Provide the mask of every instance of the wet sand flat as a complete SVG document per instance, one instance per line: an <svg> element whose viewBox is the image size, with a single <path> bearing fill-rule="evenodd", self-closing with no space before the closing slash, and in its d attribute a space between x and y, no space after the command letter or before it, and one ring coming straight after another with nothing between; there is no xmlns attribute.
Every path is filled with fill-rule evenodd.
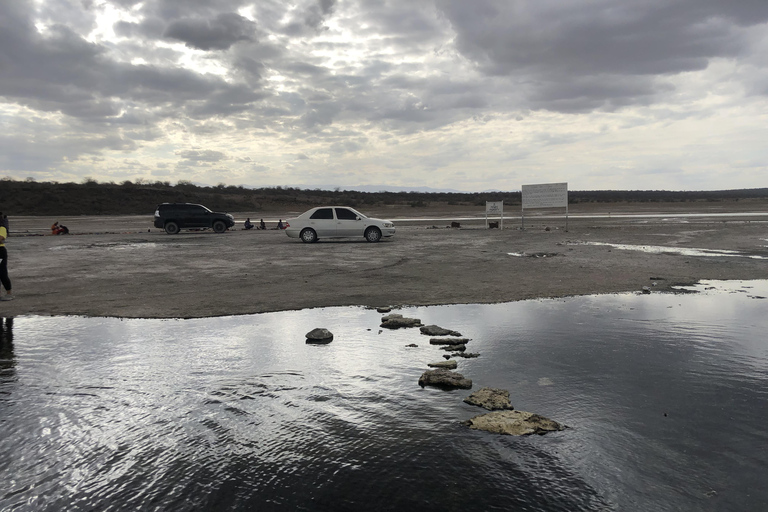
<svg viewBox="0 0 768 512"><path fill-rule="evenodd" d="M11 217L11 235L6 244L9 252L9 271L17 299L0 305L2 315L38 314L162 318L184 318L243 314L339 305L419 305L504 302L532 298L635 291L648 287L654 292L705 279L768 279L768 208L762 204L731 204L687 203L668 205L596 205L570 207L567 232L562 211L526 212L525 230L521 230L519 211L509 207L503 230L486 229L481 207L401 208L358 208L369 215L392 219L398 228L395 237L373 244L360 240L329 240L307 245L276 230L246 231L241 229L245 216L270 222L302 212L246 212L235 214L239 224L229 233L187 232L172 236L151 227L151 216L67 217ZM55 219L69 226L71 236L50 236L48 227ZM679 214L735 213L724 217L684 217ZM737 252L729 254L710 253L703 255L683 249ZM452 219L467 218L458 229L447 228ZM631 250L636 246L654 246L654 250ZM626 215L655 214L646 218Z"/></svg>

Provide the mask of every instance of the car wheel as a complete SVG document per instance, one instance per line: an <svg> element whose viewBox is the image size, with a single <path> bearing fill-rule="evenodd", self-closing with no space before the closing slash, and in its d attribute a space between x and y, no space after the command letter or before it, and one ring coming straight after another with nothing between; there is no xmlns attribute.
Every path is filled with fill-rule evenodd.
<svg viewBox="0 0 768 512"><path fill-rule="evenodd" d="M316 233L313 229L307 228L300 232L300 237L304 243L312 243L316 242L318 238Z"/></svg>
<svg viewBox="0 0 768 512"><path fill-rule="evenodd" d="M172 221L170 221L165 224L164 230L165 228L166 233L171 235L179 233L180 229L177 223Z"/></svg>
<svg viewBox="0 0 768 512"><path fill-rule="evenodd" d="M221 233L225 232L227 228L226 224L223 221L219 220L214 222L212 226L213 230L217 233Z"/></svg>
<svg viewBox="0 0 768 512"><path fill-rule="evenodd" d="M365 237L367 241L372 243L377 242L381 239L382 235L381 231L375 227L369 227L365 232Z"/></svg>

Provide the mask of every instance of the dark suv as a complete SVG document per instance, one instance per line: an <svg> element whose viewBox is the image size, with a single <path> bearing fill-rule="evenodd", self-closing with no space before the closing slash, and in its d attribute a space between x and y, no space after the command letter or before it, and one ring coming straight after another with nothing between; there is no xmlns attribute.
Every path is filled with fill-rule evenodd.
<svg viewBox="0 0 768 512"><path fill-rule="evenodd" d="M154 227L162 228L169 234L177 234L181 229L200 228L211 228L218 233L222 233L235 224L233 216L227 213L214 212L202 205L187 203L164 203L157 206L154 216Z"/></svg>

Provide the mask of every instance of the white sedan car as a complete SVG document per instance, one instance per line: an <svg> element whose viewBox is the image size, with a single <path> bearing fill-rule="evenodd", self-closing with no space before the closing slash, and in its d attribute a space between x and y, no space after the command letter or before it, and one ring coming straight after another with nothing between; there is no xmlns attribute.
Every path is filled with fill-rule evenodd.
<svg viewBox="0 0 768 512"><path fill-rule="evenodd" d="M287 235L292 238L300 238L303 242L312 243L322 238L363 237L370 242L377 242L383 237L392 237L395 233L394 224L390 221L367 217L359 212L349 207L332 206L314 208L296 217L287 220L284 228Z"/></svg>

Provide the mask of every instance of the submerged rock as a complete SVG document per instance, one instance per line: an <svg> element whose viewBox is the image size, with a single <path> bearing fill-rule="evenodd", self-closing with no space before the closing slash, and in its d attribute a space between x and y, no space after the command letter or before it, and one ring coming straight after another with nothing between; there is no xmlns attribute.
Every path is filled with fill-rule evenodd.
<svg viewBox="0 0 768 512"><path fill-rule="evenodd" d="M441 347L442 350L451 351L455 351L464 352L466 349L466 345L462 344L460 345L449 345Z"/></svg>
<svg viewBox="0 0 768 512"><path fill-rule="evenodd" d="M467 338L430 338L430 344L435 345L460 345L465 344L471 340Z"/></svg>
<svg viewBox="0 0 768 512"><path fill-rule="evenodd" d="M457 363L458 362L449 360L447 361L442 361L434 363L428 363L428 366L432 368L457 369Z"/></svg>
<svg viewBox="0 0 768 512"><path fill-rule="evenodd" d="M333 339L333 334L328 330L324 328L316 328L306 334L306 343L330 343Z"/></svg>
<svg viewBox="0 0 768 512"><path fill-rule="evenodd" d="M392 314L382 317L382 322L380 326L385 328L392 329L415 327L419 327L423 325L419 319L415 318L408 318L404 317L400 314Z"/></svg>
<svg viewBox="0 0 768 512"><path fill-rule="evenodd" d="M434 370L429 370L423 373L419 380L419 384L423 387L427 385L451 389L457 388L464 389L471 389L472 385L471 379L467 379L460 373L444 369L438 369Z"/></svg>
<svg viewBox="0 0 768 512"><path fill-rule="evenodd" d="M479 390L474 392L463 401L466 403L481 407L491 411L500 410L513 410L514 408L510 402L508 390L485 387Z"/></svg>
<svg viewBox="0 0 768 512"><path fill-rule="evenodd" d="M416 348L419 346L416 344L412 344L414 343L406 345L406 347L411 348Z"/></svg>
<svg viewBox="0 0 768 512"><path fill-rule="evenodd" d="M522 435L538 434L542 435L550 432L563 430L567 427L547 418L530 412L510 410L496 411L474 417L465 423L472 429L482 430L498 434L523 436Z"/></svg>
<svg viewBox="0 0 768 512"><path fill-rule="evenodd" d="M476 358L480 356L480 355L481 354L477 353L456 352L450 355L450 357L474 358Z"/></svg>
<svg viewBox="0 0 768 512"><path fill-rule="evenodd" d="M422 334L433 336L451 336L462 337L461 333L443 328L436 325L430 325L426 326L421 326L420 330Z"/></svg>

